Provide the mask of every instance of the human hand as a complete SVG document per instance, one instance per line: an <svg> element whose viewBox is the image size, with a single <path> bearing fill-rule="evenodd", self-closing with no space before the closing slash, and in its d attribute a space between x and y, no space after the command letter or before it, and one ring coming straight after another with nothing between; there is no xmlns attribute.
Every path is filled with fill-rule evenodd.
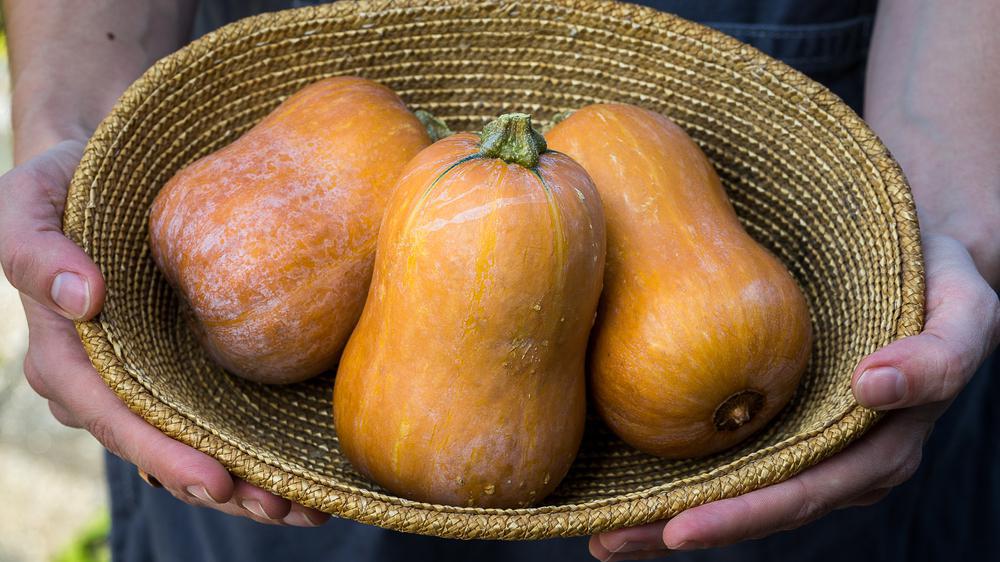
<svg viewBox="0 0 1000 562"><path fill-rule="evenodd" d="M930 235L924 237L927 288L925 328L920 334L898 340L861 360L851 380L857 402L872 408L892 411L869 432L842 452L784 482L737 497L714 502L684 511L669 521L613 531L590 538L590 553L600 561L635 560L664 556L672 550L687 550L722 546L799 527L833 510L877 502L916 471L921 459L922 447L934 424L1000 340L1000 307L996 294L980 274L964 246L950 237Z"/></svg>
<svg viewBox="0 0 1000 562"><path fill-rule="evenodd" d="M86 355L71 320L85 320L95 316L103 305L105 290L103 275L86 254L60 231L68 183L83 151L83 142L65 140L0 177L0 262L10 283L20 291L29 327L29 346L23 368L31 388L48 400L51 412L64 425L86 429L111 452L136 465L177 498L189 504L213 508L229 514L242 516L264 523L314 527L326 521L327 515L291 502L231 476L217 460L168 437L131 412L104 383Z"/></svg>

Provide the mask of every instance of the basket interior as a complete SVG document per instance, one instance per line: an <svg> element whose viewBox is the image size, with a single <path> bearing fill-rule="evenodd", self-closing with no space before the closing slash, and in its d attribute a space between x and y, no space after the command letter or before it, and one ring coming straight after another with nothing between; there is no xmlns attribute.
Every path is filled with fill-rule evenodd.
<svg viewBox="0 0 1000 562"><path fill-rule="evenodd" d="M157 270L147 250L147 211L159 188L181 167L233 141L293 92L318 79L336 75L361 75L392 87L413 108L428 109L458 130L477 130L489 119L505 111L528 112L543 126L558 112L597 102L626 102L664 113L688 131L713 161L747 231L787 264L809 300L815 338L809 369L792 403L763 432L738 447L701 460L666 462L630 449L592 419L573 470L543 506L584 506L661 495L682 484L710 481L733 467L773 454L831 426L856 407L849 386L851 372L860 358L913 327L900 324L914 300L906 291L900 225L913 203L865 142L845 121L858 119L825 90L749 48L688 22L632 6L567 1L500 5L456 0L427 6L396 3L339 3L276 17L255 17L211 35L154 68L130 93L102 129L99 149L74 181L75 194L87 201L78 240L101 267L107 279L107 302L98 322L125 371L155 398L193 424L245 454L309 482L367 497L395 500L353 471L340 453L331 413L332 375L288 387L268 387L233 377L211 363L190 333L174 293Z"/></svg>

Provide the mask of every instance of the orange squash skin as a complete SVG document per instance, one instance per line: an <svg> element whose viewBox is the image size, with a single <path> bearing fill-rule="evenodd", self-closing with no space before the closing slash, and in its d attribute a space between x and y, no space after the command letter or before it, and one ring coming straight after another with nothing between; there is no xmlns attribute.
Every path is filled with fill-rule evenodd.
<svg viewBox="0 0 1000 562"><path fill-rule="evenodd" d="M392 90L373 82L355 77L337 77L314 83L292 96L237 141L181 170L163 187L152 206L149 222L151 256L194 314L194 330L212 357L229 371L259 382L288 383L300 381L334 367L362 308L370 279L378 227L387 200L405 162L431 142L424 128Z"/></svg>
<svg viewBox="0 0 1000 562"><path fill-rule="evenodd" d="M462 506L513 507L535 503L552 491L567 472L579 448L585 417L585 354L601 288L605 249L604 221L598 194L583 169L562 154L543 153L537 169L549 189L529 169L494 158L462 159L477 152L478 136L464 133L441 140L419 154L405 169L380 231L374 277L362 317L345 350L334 384L334 416L341 449L358 470L390 491L414 500Z"/></svg>
<svg viewBox="0 0 1000 562"><path fill-rule="evenodd" d="M806 366L811 345L811 328L806 299L784 266L744 231L708 159L682 129L658 113L627 105L593 105L575 112L545 135L551 148L569 155L588 171L600 192L607 217L608 250L604 292L589 359L590 386L598 412L617 435L636 448L666 458L698 457L728 448L758 430L789 401ZM726 399L744 391L751 391L725 406Z"/></svg>

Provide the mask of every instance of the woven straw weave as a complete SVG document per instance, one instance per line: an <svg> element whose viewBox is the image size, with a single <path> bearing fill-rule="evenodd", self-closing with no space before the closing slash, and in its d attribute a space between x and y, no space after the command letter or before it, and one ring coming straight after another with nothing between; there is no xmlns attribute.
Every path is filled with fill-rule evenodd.
<svg viewBox="0 0 1000 562"><path fill-rule="evenodd" d="M549 0L545 2L415 1L346 2L253 17L223 28L156 64L126 92L91 140L72 183L65 218L65 231L99 263L107 279L107 302L99 318L77 325L84 345L105 381L129 407L163 432L219 459L233 474L297 502L340 516L397 530L459 538L527 539L586 534L671 517L686 508L779 482L841 449L872 425L877 414L854 403L849 386L851 372L861 357L897 338L918 333L923 323L923 277L918 230L911 194L895 162L862 121L826 89L748 46L701 26L645 8L596 0ZM422 504L393 497L356 474L339 452L331 414L332 376L288 387L265 387L232 377L208 361L184 323L176 297L156 269L147 250L147 211L158 189L182 166L233 141L290 94L319 78L344 74L364 75L392 87L413 107L431 110L456 129L478 130L489 118L510 110L529 112L544 126L558 112L596 102L627 102L663 112L689 131L714 162L747 230L787 264L808 295L816 337L810 367L792 404L764 432L737 448L697 461L661 461L628 448L592 419L576 463L558 490L539 507L511 510L464 508Z"/></svg>

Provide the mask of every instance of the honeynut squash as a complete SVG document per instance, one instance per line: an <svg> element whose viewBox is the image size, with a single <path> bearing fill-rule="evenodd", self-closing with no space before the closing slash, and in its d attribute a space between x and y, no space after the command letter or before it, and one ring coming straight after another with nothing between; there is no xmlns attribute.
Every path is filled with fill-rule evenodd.
<svg viewBox="0 0 1000 562"><path fill-rule="evenodd" d="M487 125L480 136L463 132L440 141L419 153L403 172L380 231L373 280L360 321L345 350L335 381L334 414L341 450L358 470L391 492L413 500L458 506L515 507L536 503L552 491L568 471L581 442L585 413L584 359L602 283L605 254L605 224L600 199L587 173L567 156L546 150L544 138L532 129L529 115L507 114Z"/></svg>
<svg viewBox="0 0 1000 562"><path fill-rule="evenodd" d="M811 324L805 297L784 265L744 231L708 159L686 132L661 114L630 105L606 104L582 107L547 133L549 145L578 161L592 177L600 193L607 214L608 250L604 292L590 352L590 386L598 413L619 437L640 450L666 458L700 457L729 448L763 427L791 399L806 366L811 346Z"/></svg>
<svg viewBox="0 0 1000 562"><path fill-rule="evenodd" d="M148 230L153 259L186 303L194 332L214 360L233 373L261 383L289 383L301 381L334 367L361 312L370 280L378 227L395 181L406 162L431 142L423 124L389 88L362 78L339 77L321 80L297 92L234 143L183 168L161 189L151 208Z"/></svg>

